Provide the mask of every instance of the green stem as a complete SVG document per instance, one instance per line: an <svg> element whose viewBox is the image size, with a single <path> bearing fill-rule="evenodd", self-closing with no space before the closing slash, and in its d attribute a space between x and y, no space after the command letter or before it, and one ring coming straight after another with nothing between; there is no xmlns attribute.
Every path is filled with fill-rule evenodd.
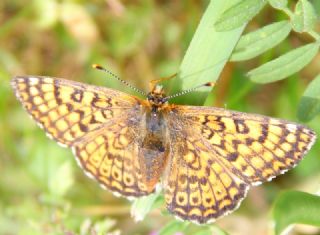
<svg viewBox="0 0 320 235"><path fill-rule="evenodd" d="M318 33L315 31L309 31L311 32L306 32L316 40L318 40L316 41L320 40L320 36L319 33ZM294 13L288 8L285 8L281 10L283 11L283 12L287 14L290 19L292 19L294 17Z"/></svg>

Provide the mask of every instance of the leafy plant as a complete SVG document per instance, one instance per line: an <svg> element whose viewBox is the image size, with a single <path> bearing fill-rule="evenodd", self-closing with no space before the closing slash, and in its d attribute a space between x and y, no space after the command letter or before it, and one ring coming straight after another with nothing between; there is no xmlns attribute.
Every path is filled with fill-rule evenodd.
<svg viewBox="0 0 320 235"><path fill-rule="evenodd" d="M260 66L248 72L248 75L252 81L259 83L268 83L284 79L303 69L308 64L313 60L318 53L320 48L320 34L315 31L315 26L318 19L313 6L308 0L299 0L296 5L294 11L291 11L286 0L268 0L269 4L275 9L283 12L288 16L289 20L274 23L242 36L239 41L231 57L231 61L241 61L251 59L278 45L288 36L291 31L298 33L306 33L315 41L306 45L292 50L283 55ZM310 117L314 117L320 112L318 109L313 110L312 115L310 116L304 107L314 107L320 104L318 99L308 101L304 98L298 110L298 116L301 121L311 121ZM232 7L233 15L228 17L234 17L242 11L242 3ZM315 82L310 84L309 90L316 90L317 83ZM226 28L232 28L238 25L230 23ZM320 93L313 92L313 97L319 97ZM225 15L229 15L228 11L221 17L224 19ZM263 5L264 0L259 3ZM238 21L244 20L240 17ZM242 1L249 3L251 1ZM225 22L229 22L226 18ZM218 25L222 23L220 21Z"/></svg>

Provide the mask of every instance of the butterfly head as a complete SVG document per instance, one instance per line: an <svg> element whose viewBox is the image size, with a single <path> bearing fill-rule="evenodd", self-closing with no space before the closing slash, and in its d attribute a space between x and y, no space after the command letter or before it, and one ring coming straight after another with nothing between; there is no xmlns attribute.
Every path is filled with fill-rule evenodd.
<svg viewBox="0 0 320 235"><path fill-rule="evenodd" d="M163 106L163 105L168 103L168 100L164 93L164 91L163 86L159 85L156 85L152 90L149 94L148 92L147 99L148 101L153 108L158 109Z"/></svg>

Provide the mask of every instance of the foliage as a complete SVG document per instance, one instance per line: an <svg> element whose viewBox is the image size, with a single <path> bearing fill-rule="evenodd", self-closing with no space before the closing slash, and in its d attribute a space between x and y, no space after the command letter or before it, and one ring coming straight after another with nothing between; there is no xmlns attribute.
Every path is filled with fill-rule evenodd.
<svg viewBox="0 0 320 235"><path fill-rule="evenodd" d="M275 227L275 231L277 235L281 233L285 228L289 229L288 226L294 223L314 225L320 227L320 219L319 215L320 205L320 197L315 195L309 194L304 192L294 191L287 191L280 194L274 204L273 216L276 221Z"/></svg>
<svg viewBox="0 0 320 235"><path fill-rule="evenodd" d="M144 198L132 203L115 197L108 192L101 190L96 183L86 178L76 165L69 150L62 149L45 137L43 132L36 127L16 101L9 85L10 77L20 74L35 74L62 77L123 90L127 89L114 80L101 78L101 74L91 69L91 63L100 63L140 88L147 89L148 81L178 72L178 77L167 84L167 90L171 93L197 86L209 81L217 81L214 93L206 89L174 100L179 103L214 105L242 111L259 113L294 120L297 108L300 121L311 121L308 125L320 134L319 64L315 58L319 58L320 35L316 30L319 25L317 13L320 9L319 1L255 0L241 0L181 1L162 2L154 1L88 1L49 0L17 1L5 0L0 3L0 65L0 169L2 173L0 180L0 234L107 234L154 234L173 234L179 232L185 234L257 234L266 233L268 223L274 219L277 233L291 223L303 223L315 225L316 215L302 216L316 208L318 196L298 192L278 194L285 188L314 192L319 190L317 180L320 164L318 142L303 162L294 170L270 184L253 189L239 210L212 225L202 226L177 221L164 210L162 193ZM136 224L130 216L130 204L133 215L143 220ZM276 197L272 218L268 218L268 211ZM296 232L304 233L303 228L296 227ZM250 79L245 78L246 72Z"/></svg>
<svg viewBox="0 0 320 235"><path fill-rule="evenodd" d="M298 116L300 120L305 121L309 121L316 117L316 116L320 111L320 104L319 100L320 98L319 94L320 86L320 75L318 75L309 85L305 91L302 97L299 105L299 109Z"/></svg>

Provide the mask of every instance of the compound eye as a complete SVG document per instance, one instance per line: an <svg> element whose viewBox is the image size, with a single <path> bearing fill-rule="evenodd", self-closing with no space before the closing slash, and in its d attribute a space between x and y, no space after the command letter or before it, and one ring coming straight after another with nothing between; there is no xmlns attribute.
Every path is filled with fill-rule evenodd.
<svg viewBox="0 0 320 235"><path fill-rule="evenodd" d="M148 95L147 96L147 100L152 101L154 101L154 97L150 94Z"/></svg>

